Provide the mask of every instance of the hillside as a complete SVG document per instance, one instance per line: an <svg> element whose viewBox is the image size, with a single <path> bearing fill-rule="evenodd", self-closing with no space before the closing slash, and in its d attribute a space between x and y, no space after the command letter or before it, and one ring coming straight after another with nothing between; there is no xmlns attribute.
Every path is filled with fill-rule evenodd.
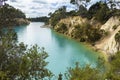
<svg viewBox="0 0 120 80"><path fill-rule="evenodd" d="M20 10L13 7L8 4L4 4L6 5L0 6L0 25L1 23L0 27L2 27L5 26L3 27L8 26L13 26L26 25L30 23L26 18L25 14ZM7 24L6 25L6 23L7 23Z"/></svg>
<svg viewBox="0 0 120 80"><path fill-rule="evenodd" d="M88 42L95 47L96 50L99 50L104 52L108 54L113 54L117 52L120 47L120 46L115 40L115 38L116 32L117 34L120 29L120 17L111 17L106 23L102 24L97 21L93 19L89 20L87 18L83 18L79 16L73 16L75 17L64 18L66 19L61 19L54 28L54 30L67 36L77 40L81 42ZM91 34L93 35L90 35ZM93 39L94 38L96 39Z"/></svg>
<svg viewBox="0 0 120 80"><path fill-rule="evenodd" d="M103 29L109 34L100 40L101 41L96 42L96 45L95 46L99 49L107 53L113 54L117 52L120 47L120 46L115 40L115 36L118 32L119 30L120 32L120 17L116 17L118 16L114 17L111 17L105 24L101 26L101 29Z"/></svg>

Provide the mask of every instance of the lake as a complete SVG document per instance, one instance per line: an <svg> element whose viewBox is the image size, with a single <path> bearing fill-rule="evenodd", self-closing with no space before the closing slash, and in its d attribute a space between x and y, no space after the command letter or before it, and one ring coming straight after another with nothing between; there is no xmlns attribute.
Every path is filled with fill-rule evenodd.
<svg viewBox="0 0 120 80"><path fill-rule="evenodd" d="M28 45L30 45L28 46L36 44L40 47L44 47L46 52L47 52L49 56L46 61L50 62L49 63L47 67L50 70L55 74L58 75L60 73L64 74L68 67L74 67L76 62L79 62L81 67L83 67L87 64L91 64L92 67L95 67L97 63L97 59L99 55L95 52L87 48L87 47L80 43L74 40L68 38L64 36L59 34L48 28L42 28L40 27L44 25L44 23L40 22L31 22L29 25L25 26L16 26L15 29L16 33L17 31L18 36L18 40L19 42L23 42Z"/></svg>

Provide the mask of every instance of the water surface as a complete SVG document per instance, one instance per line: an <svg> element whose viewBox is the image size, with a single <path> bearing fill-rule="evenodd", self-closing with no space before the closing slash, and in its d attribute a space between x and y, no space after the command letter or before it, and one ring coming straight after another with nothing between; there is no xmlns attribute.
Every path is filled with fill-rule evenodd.
<svg viewBox="0 0 120 80"><path fill-rule="evenodd" d="M33 23L29 23L31 24L27 26L19 26L15 28L16 31L18 35L18 41L20 42L24 42L25 44L32 45L36 44L40 47L44 47L46 52L48 52L49 56L47 59L48 62L49 60L48 69L49 69L55 74L64 73L67 69L67 67L73 67L75 66L75 62L79 62L82 67L86 65L87 64L91 64L91 66L95 66L97 61L98 54L85 47L85 46L80 43L77 42L62 35L60 35L51 30L52 29L46 28L41 28L40 26L44 25L44 23L38 22L31 22Z"/></svg>

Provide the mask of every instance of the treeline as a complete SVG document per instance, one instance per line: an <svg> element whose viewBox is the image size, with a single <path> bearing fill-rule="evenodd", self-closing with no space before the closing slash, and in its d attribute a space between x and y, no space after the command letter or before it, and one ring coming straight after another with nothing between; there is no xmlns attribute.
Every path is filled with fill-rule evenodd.
<svg viewBox="0 0 120 80"><path fill-rule="evenodd" d="M45 59L49 56L48 55L44 50L44 48L40 48L36 45L35 45L28 49L26 45L23 43L17 43L17 34L12 30L11 29L4 31L0 28L0 80L30 80L34 79L39 80L45 80L43 79L49 80L51 79L53 75L51 71L46 68L46 67L48 63ZM120 52L117 52L116 55L110 56L108 62L109 60L109 68L106 68L105 66L105 62L102 58L98 58L98 63L96 68L91 68L90 65L87 65L87 66L83 68L79 67L79 65L77 62L75 68L70 68L66 71L65 76L66 80L120 80ZM8 24L10 26L14 24L6 20L11 20L7 12L6 15L1 16L0 20L3 22L0 21L0 27L5 25L6 24ZM119 42L120 39L118 38L120 35L120 33L116 34L116 40ZM63 77L59 76L58 80L62 80L62 78ZM62 26L65 30L66 28L64 24L63 23ZM78 26L75 27L78 28ZM12 13L11 10L10 12ZM11 18L13 19L12 16ZM62 18L64 18L63 16ZM54 17L53 19L55 19ZM58 19L60 19L59 17Z"/></svg>
<svg viewBox="0 0 120 80"><path fill-rule="evenodd" d="M112 0L102 1L96 2L96 3L91 5L91 6L90 5L90 0L78 0L78 2L75 0L71 0L70 3L76 5L77 5L77 10L73 10L69 12L66 11L66 6L64 6L60 8L53 13L49 13L50 18L49 21L49 25L50 23L53 27L53 29L60 33L62 33L67 35L72 38L77 39L81 42L89 42L93 44L97 41L101 39L103 36L107 35L107 32L103 31L105 30L100 30L100 26L95 26L94 24L90 24L93 22L101 24L101 25L105 23L110 17L115 16L120 16L120 10L118 5L120 5L120 3L119 2L115 2ZM90 22L88 22L81 24L75 25L73 26L70 22L69 26L67 24L69 23L59 23L60 20L63 19L71 17L75 17L73 16L79 16L83 18L85 18ZM70 27L74 27L72 32L70 36L68 35L70 34L66 32L69 32ZM89 9L86 8L89 6L91 7Z"/></svg>
<svg viewBox="0 0 120 80"><path fill-rule="evenodd" d="M71 0L70 3L76 5L77 5L78 10L73 10L69 12L66 11L66 6L64 6L60 8L53 13L49 13L48 15L50 16L50 20L49 23L53 26L55 26L61 19L66 18L72 16L81 16L81 17L89 19L89 20L94 18L96 20L102 23L102 24L106 22L111 16L116 16L116 15L120 16L120 8L119 10L120 6L120 2L115 0L110 0L100 1L90 6L90 3L91 0L76 0L78 1L74 0ZM89 6L91 7L88 9L86 8Z"/></svg>
<svg viewBox="0 0 120 80"><path fill-rule="evenodd" d="M27 24L27 20L25 21L24 22L23 20L27 19L26 18L25 14L20 10L13 7L8 4L4 4L6 5L0 6L0 23L1 25L0 26L5 26L3 27L7 26L11 26L19 24L18 19L22 18L22 19L23 23L26 24ZM7 23L7 24L6 25L6 23Z"/></svg>
<svg viewBox="0 0 120 80"><path fill-rule="evenodd" d="M45 16L41 16L43 17L30 18L28 18L29 21L34 22L48 22L49 18Z"/></svg>
<svg viewBox="0 0 120 80"><path fill-rule="evenodd" d="M28 49L26 45L23 43L17 43L17 35L14 31L10 29L5 32L0 29L0 80L28 80L34 79L38 80L38 79L42 80L46 79L47 80L51 80L52 78L53 77L57 75L55 73L53 76L53 73L45 67L48 65L48 62L46 62L46 58L48 57L48 52L47 54L44 50L44 48L40 48L36 45L35 45ZM110 57L109 60L109 66L108 66L103 58L98 58L98 60L96 68L91 67L89 64L84 67L80 67L78 62L76 63L76 67L74 68L66 68L66 70L65 74L61 74L55 79L58 80L65 80L63 79L70 80L119 80L120 78L120 59L120 52L119 52L115 55Z"/></svg>

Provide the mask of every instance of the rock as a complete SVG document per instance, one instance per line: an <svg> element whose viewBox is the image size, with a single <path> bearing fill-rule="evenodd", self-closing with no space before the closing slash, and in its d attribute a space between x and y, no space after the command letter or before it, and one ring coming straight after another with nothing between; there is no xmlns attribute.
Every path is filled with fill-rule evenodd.
<svg viewBox="0 0 120 80"><path fill-rule="evenodd" d="M13 19L15 20L15 26L23 25L27 25L30 24L30 21L26 20L28 19L18 18Z"/></svg>
<svg viewBox="0 0 120 80"><path fill-rule="evenodd" d="M75 17L71 17L60 20L58 24L56 25L54 29L59 31L56 31L64 34L65 34L65 35L70 37L76 39L76 40L80 38L76 37L75 31L76 32L77 32L77 28L75 28L75 25L83 25L87 23L91 24L92 26L92 27L100 29L106 31L104 32L108 32L108 35L103 37L101 40L97 41L93 47L97 50L101 50L101 51L111 55L111 54L115 54L118 50L119 48L120 50L120 44L118 44L115 40L115 38L116 32L117 34L120 29L120 17L117 16L113 17L112 17L104 24L103 25L97 21L93 18L94 19L89 20L85 18L83 18L79 16L73 16ZM67 30L63 32L65 32L66 33L60 32L62 31L58 29L60 28L59 25L61 23L62 23L66 24L67 28Z"/></svg>
<svg viewBox="0 0 120 80"><path fill-rule="evenodd" d="M116 32L117 34L120 29L120 20L119 22L120 17L116 17L118 16L114 17L111 17L105 24L101 26L101 29L106 30L104 31L109 32L109 35L108 35L101 40L96 43L98 44L94 45L99 49L105 52L106 53L111 54L115 54L117 52L120 45L115 41L115 38ZM117 27L114 31L113 27L115 25L117 25Z"/></svg>

